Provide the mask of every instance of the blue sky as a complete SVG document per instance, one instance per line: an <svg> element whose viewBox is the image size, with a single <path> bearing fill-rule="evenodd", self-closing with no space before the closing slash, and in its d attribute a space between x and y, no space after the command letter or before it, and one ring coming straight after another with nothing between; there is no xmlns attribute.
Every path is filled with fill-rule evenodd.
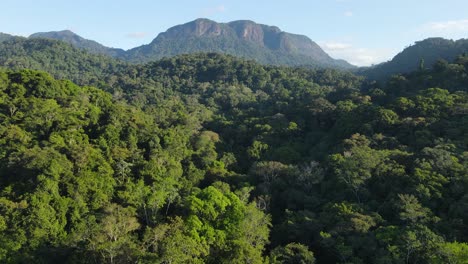
<svg viewBox="0 0 468 264"><path fill-rule="evenodd" d="M306 35L319 44L333 57L345 59L356 65L369 65L391 59L398 52L417 41L429 37L442 37L454 39L468 38L468 0L307 0L284 0L280 1L270 0L233 0L168 0L162 1L136 0L130 1L112 0L2 0L0 21L0 32L26 36L38 32L69 29L86 38L95 40L107 46L127 49L148 43L160 33L172 26L188 22L197 18L204 17L220 22L226 22L242 19L248 19L259 23L278 26L284 31Z"/></svg>

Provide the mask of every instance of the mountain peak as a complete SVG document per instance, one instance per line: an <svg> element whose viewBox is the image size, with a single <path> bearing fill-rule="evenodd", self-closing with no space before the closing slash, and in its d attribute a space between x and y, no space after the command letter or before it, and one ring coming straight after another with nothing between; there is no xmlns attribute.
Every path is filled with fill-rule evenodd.
<svg viewBox="0 0 468 264"><path fill-rule="evenodd" d="M70 30L60 30L62 31L57 31L43 32L35 33L29 36L29 38L42 38L53 39L63 41L68 43L78 48L86 50L92 53L99 54L103 54L115 57L123 56L124 52L123 50L106 47L102 45L95 41L86 39L73 32Z"/></svg>
<svg viewBox="0 0 468 264"><path fill-rule="evenodd" d="M187 23L187 24L192 23L218 23L214 21L207 18L198 18L192 21Z"/></svg>
<svg viewBox="0 0 468 264"><path fill-rule="evenodd" d="M218 52L257 60L262 63L270 64L295 66L304 65L338 68L352 68L353 66L341 60L335 60L327 54L314 42L305 36L283 32L280 28L257 23L250 20L239 20L226 23L221 23L205 18L200 18L190 22L172 27L165 32L158 35L150 44L135 48L129 51L131 60L138 61L147 61L180 54L199 52Z"/></svg>
<svg viewBox="0 0 468 264"><path fill-rule="evenodd" d="M416 41L415 43L417 44L424 43L436 44L445 43L454 43L455 41L448 39L447 39L440 37L429 37L431 38L427 38L420 41Z"/></svg>
<svg viewBox="0 0 468 264"><path fill-rule="evenodd" d="M45 38L54 39L66 42L76 47L95 53L108 55L133 62L141 63L182 54L204 52L211 52L222 53L254 60L266 64L293 66L305 66L339 68L347 69L355 67L342 60L335 60L326 53L314 42L306 36L288 33L275 26L260 24L250 20L239 20L226 23L221 23L205 18L199 18L189 22L169 28L166 32L160 33L151 43L126 51L106 47L94 41L86 39L69 30L45 32L32 34L29 38Z"/></svg>
<svg viewBox="0 0 468 264"><path fill-rule="evenodd" d="M70 30L66 29L67 30L56 31L42 32L38 32L30 35L29 38L58 38L73 37L81 39L85 39Z"/></svg>
<svg viewBox="0 0 468 264"><path fill-rule="evenodd" d="M216 36L221 34L222 32L221 27L222 26L214 21L204 18L200 18L188 24L193 24L195 25L194 30L195 35L197 36L201 36L208 35L206 36L212 35Z"/></svg>

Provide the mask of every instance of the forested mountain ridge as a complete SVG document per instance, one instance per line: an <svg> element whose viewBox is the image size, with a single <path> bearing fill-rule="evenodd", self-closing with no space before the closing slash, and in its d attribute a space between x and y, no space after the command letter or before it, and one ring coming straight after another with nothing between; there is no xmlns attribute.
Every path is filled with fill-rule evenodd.
<svg viewBox="0 0 468 264"><path fill-rule="evenodd" d="M14 37L14 36L8 34L2 33L0 31L0 42L1 42L5 41Z"/></svg>
<svg viewBox="0 0 468 264"><path fill-rule="evenodd" d="M131 263L355 263L462 263L467 259L468 237L467 191L468 186L467 117L468 57L460 56L453 63L439 62L433 68L395 76L383 83L369 82L353 74L329 69L317 70L268 66L218 54L201 54L178 56L142 65L131 65L102 56L91 55L58 41L17 39L0 48L3 67L16 69L1 71L0 76L0 242L0 263ZM84 87L62 80L55 80L46 73L20 69L29 67L47 71L61 79L71 79Z"/></svg>
<svg viewBox="0 0 468 264"><path fill-rule="evenodd" d="M315 43L305 36L283 32L277 27L258 24L252 21L242 20L225 23L219 23L206 19L199 19L182 25L175 26L160 34L149 44L134 48L127 51L106 47L92 40L85 39L68 30L37 33L31 35L30 38L43 38L60 40L94 54L102 54L133 63L143 63L181 54L191 54L199 52L214 52L236 56L257 61L264 64L346 69L354 70L357 74L365 76L370 79L380 80L388 78L394 74L407 73L421 69L431 68L437 61L442 59L451 62L459 55L468 52L468 43L466 39L454 40L439 38L430 38L416 42L399 53L392 60L370 67L357 68L342 60L334 60ZM14 36L0 33L0 42L14 38Z"/></svg>
<svg viewBox="0 0 468 264"><path fill-rule="evenodd" d="M100 82L102 82L104 77L121 71L128 64L104 55L92 54L63 42L55 40L38 38L29 39L20 37L15 37L4 42L0 43L0 66L12 69L34 69L48 72L58 79L70 79L79 84L96 85Z"/></svg>
<svg viewBox="0 0 468 264"><path fill-rule="evenodd" d="M136 63L143 63L156 60L165 57L202 52L214 52L233 55L240 57L257 61L261 63L275 65L301 66L331 68L350 69L356 67L343 60L335 60L327 54L314 42L305 36L283 32L277 27L258 24L252 21L243 20L226 23L219 23L206 19L198 19L182 25L175 26L160 34L150 43L127 51L106 47L94 41L85 39L68 30L38 33L32 34L29 38L44 38L60 40L68 43L78 48L86 50L91 53L108 55L119 59Z"/></svg>
<svg viewBox="0 0 468 264"><path fill-rule="evenodd" d="M82 49L94 54L101 54L119 58L120 57L124 56L125 51L121 49L112 48L106 47L96 41L85 39L76 34L69 30L62 30L64 31L43 32L35 33L29 36L29 38L43 38L60 40L70 44L75 47Z"/></svg>
<svg viewBox="0 0 468 264"><path fill-rule="evenodd" d="M382 79L387 78L394 74L398 74L407 73L421 69L430 69L438 60L444 60L451 63L454 60L461 54L468 53L468 39L452 40L441 38L429 38L418 42L406 48L398 54L391 60L369 68L365 68L360 70L364 75L371 79Z"/></svg>

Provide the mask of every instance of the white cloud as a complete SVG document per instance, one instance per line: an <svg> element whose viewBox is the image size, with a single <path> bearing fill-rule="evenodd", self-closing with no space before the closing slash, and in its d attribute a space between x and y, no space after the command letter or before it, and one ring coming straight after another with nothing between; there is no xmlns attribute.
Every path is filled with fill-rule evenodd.
<svg viewBox="0 0 468 264"><path fill-rule="evenodd" d="M453 32L467 32L468 30L468 19L464 19L460 20L454 20L446 21L434 22L426 24L424 27L427 30L437 32L448 32L446 31Z"/></svg>
<svg viewBox="0 0 468 264"><path fill-rule="evenodd" d="M352 11L346 11L345 13L344 11L344 16L348 17L352 17L354 15Z"/></svg>
<svg viewBox="0 0 468 264"><path fill-rule="evenodd" d="M201 13L202 16L205 17L211 16L216 14L225 12L227 9L224 5L220 5L218 6L212 7L203 9Z"/></svg>
<svg viewBox="0 0 468 264"><path fill-rule="evenodd" d="M126 35L127 38L138 39L144 38L149 35L148 34L147 32L131 32Z"/></svg>
<svg viewBox="0 0 468 264"><path fill-rule="evenodd" d="M385 61L390 60L395 53L395 51L390 49L377 49L361 48L355 47L349 43L345 43L333 41L327 42L319 42L320 46L331 56L336 59L343 59L354 65L361 66L369 66L373 64L377 64Z"/></svg>

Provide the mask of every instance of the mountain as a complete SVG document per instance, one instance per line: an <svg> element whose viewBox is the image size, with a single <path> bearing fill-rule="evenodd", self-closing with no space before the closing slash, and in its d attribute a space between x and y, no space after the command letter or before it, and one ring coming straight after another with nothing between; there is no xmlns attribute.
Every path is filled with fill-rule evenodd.
<svg viewBox="0 0 468 264"><path fill-rule="evenodd" d="M408 73L422 68L431 68L437 61L442 59L450 62L456 59L460 55L468 52L468 39L462 39L455 41L442 38L430 38L416 42L415 44L405 49L394 57L392 60L361 71L361 73L371 79L383 79L397 73Z"/></svg>
<svg viewBox="0 0 468 264"><path fill-rule="evenodd" d="M8 34L2 33L0 31L0 42L1 42L5 41L14 37L14 36Z"/></svg>
<svg viewBox="0 0 468 264"><path fill-rule="evenodd" d="M372 67L358 69L345 61L333 59L314 42L305 36L283 32L277 27L260 24L247 20L242 20L225 23L220 23L207 19L198 19L191 22L170 28L165 32L159 34L151 43L134 48L127 51L120 49L106 47L95 41L86 39L68 30L31 34L30 39L43 38L59 40L68 43L77 48L82 49L94 54L101 54L138 64L183 54L214 52L226 54L253 60L263 64L290 66L302 66L343 69L353 69L359 74L375 80L385 79L392 75L408 73L423 68L430 68L439 60L453 61L456 57L468 51L468 39L452 40L441 38L429 38L418 42L402 51L391 60ZM14 37L0 32L0 43Z"/></svg>
<svg viewBox="0 0 468 264"><path fill-rule="evenodd" d="M124 55L125 51L121 49L111 48L105 46L95 41L86 39L76 34L69 30L62 30L64 31L59 31L43 32L35 33L29 36L29 38L42 38L53 39L63 41L68 43L78 48L86 50L91 53L98 54L102 54L114 57L120 57Z"/></svg>
<svg viewBox="0 0 468 264"><path fill-rule="evenodd" d="M122 71L126 64L125 63L107 56L99 54L93 54L81 49L79 49L61 41L41 38L29 38L15 37L11 39L0 43L0 67L4 67L12 69L31 69L47 71L56 78L61 79L69 79L80 84L91 84L96 85L100 82L105 81L105 76L110 72Z"/></svg>
<svg viewBox="0 0 468 264"><path fill-rule="evenodd" d="M326 53L314 42L305 36L283 32L277 27L258 24L252 21L245 20L235 21L228 23L219 23L206 19L199 19L182 25L175 26L160 34L150 43L127 51L106 47L94 41L83 38L68 30L38 33L32 34L29 38L45 38L58 40L66 42L78 48L97 54L103 54L135 63L142 63L183 54L206 52L214 52L232 55L254 60L264 64L292 66L305 66L350 69L355 67L343 60L335 60Z"/></svg>
<svg viewBox="0 0 468 264"><path fill-rule="evenodd" d="M255 60L261 63L267 64L297 66L301 65L338 68L353 68L354 66L342 60L335 60L327 54L314 42L305 36L283 32L277 27L258 24L252 21L245 20L235 21L228 23L219 23L206 19L198 19L191 22L173 27L158 35L150 44L137 47L128 51L126 55L126 59L134 62L149 61L181 54L201 52L213 52L224 53Z"/></svg>

